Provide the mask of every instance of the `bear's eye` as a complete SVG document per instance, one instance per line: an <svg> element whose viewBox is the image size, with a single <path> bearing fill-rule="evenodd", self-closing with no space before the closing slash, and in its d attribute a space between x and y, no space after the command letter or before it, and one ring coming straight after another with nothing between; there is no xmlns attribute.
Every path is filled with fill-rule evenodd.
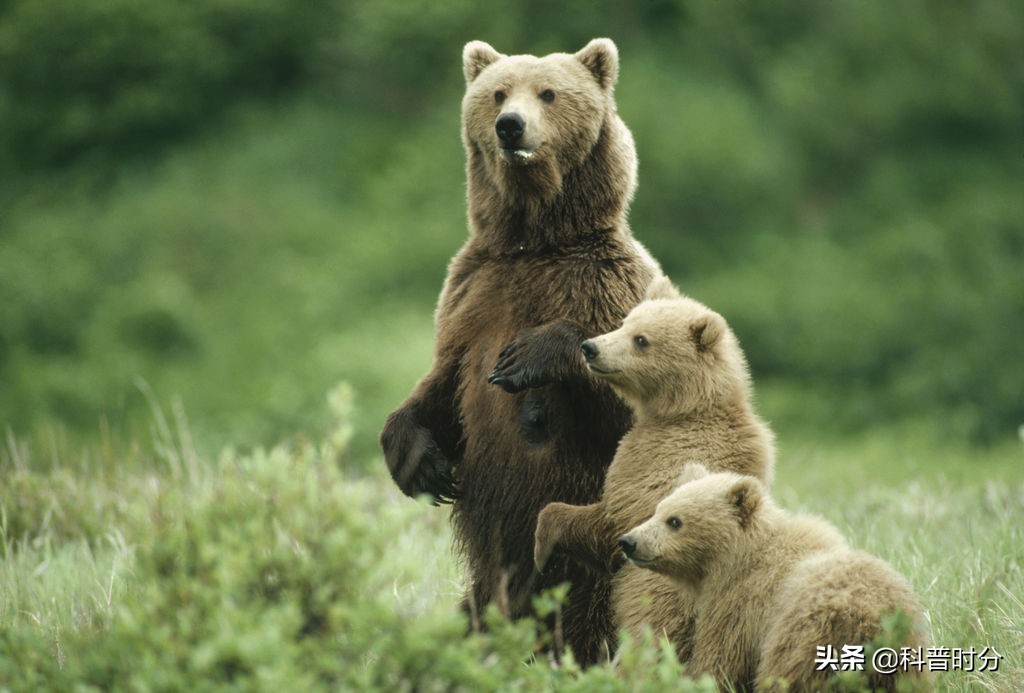
<svg viewBox="0 0 1024 693"><path fill-rule="evenodd" d="M540 93L539 96L540 99L547 103L552 103L555 99L555 92L550 89L546 89Z"/></svg>
<svg viewBox="0 0 1024 693"><path fill-rule="evenodd" d="M678 517L672 516L667 519L666 522L667 526L673 530L677 530L680 529L683 523Z"/></svg>
<svg viewBox="0 0 1024 693"><path fill-rule="evenodd" d="M503 90L497 90L494 95L494 99L496 104L502 104L506 100L507 96L506 92Z"/></svg>
<svg viewBox="0 0 1024 693"><path fill-rule="evenodd" d="M645 348L649 346L649 343L646 337L642 335L636 335L633 339L636 346L640 348Z"/></svg>

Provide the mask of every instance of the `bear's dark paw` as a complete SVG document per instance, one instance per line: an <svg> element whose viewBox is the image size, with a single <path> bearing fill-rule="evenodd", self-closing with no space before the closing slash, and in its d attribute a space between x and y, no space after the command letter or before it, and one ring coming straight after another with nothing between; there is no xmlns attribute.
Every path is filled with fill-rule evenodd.
<svg viewBox="0 0 1024 693"><path fill-rule="evenodd" d="M508 392L513 393L541 386L570 377L574 374L585 372L580 350L584 335L580 328L567 320L560 320L542 326L523 329L512 342L505 345L499 353L495 366L488 379L489 383L500 386Z"/></svg>
<svg viewBox="0 0 1024 693"><path fill-rule="evenodd" d="M411 497L429 495L434 505L452 503L459 495L451 464L440 450L429 431L412 420L407 412L399 411L389 416L380 438L386 462L393 479L403 493Z"/></svg>
<svg viewBox="0 0 1024 693"><path fill-rule="evenodd" d="M617 573L628 561L628 560L624 553L620 550L616 550L612 555L607 566L607 572L611 574Z"/></svg>
<svg viewBox="0 0 1024 693"><path fill-rule="evenodd" d="M552 380L551 375L541 368L533 367L523 362L526 349L516 340L504 346L499 354L496 364L488 378L488 383L498 386L510 393L515 393L549 384Z"/></svg>

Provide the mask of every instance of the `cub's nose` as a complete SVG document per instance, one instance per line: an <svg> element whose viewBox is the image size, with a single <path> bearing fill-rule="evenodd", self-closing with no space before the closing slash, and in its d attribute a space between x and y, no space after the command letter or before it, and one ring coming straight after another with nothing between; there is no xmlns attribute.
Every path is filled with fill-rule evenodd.
<svg viewBox="0 0 1024 693"><path fill-rule="evenodd" d="M591 361L598 356L599 350L596 344L593 340L588 339L581 344L581 349L585 358L588 362Z"/></svg>
<svg viewBox="0 0 1024 693"><path fill-rule="evenodd" d="M629 535L624 535L618 539L618 545L625 554L628 557L633 555L636 549L637 544L635 539Z"/></svg>
<svg viewBox="0 0 1024 693"><path fill-rule="evenodd" d="M525 131L526 122L518 113L502 113L497 118L495 124L495 128L497 135L502 142L508 145L514 144L521 138Z"/></svg>

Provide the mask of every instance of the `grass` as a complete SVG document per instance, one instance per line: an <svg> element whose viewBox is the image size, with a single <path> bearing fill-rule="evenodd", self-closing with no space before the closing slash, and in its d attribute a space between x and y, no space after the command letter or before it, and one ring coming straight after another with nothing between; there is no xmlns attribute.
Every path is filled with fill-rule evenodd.
<svg viewBox="0 0 1024 693"><path fill-rule="evenodd" d="M10 438L0 458L0 641L0 689L25 690L41 683L61 690L85 683L117 687L203 680L231 687L246 681L302 680L315 687L385 688L434 681L472 681L484 689L519 686L563 690L600 676L611 685L653 690L679 673L653 644L636 646L619 659L619 669L583 674L541 663L523 668L532 636L514 628L487 642L487 657L463 636L456 606L464 581L452 547L447 512L402 498L375 459L371 475L355 480L340 473L354 429L350 389L338 388L328 397L335 423L325 443L304 442L242 456L228 451L212 461L195 453L184 416L153 406L153 442L148 445L116 444L75 455L56 442L41 454ZM952 648L992 647L1002 655L998 672L954 671L941 678L941 690L1012 691L1024 674L1024 576L1020 546L1024 546L1024 445L988 450L951 447L931 437L923 426L828 443L791 434L782 437L775 494L785 507L824 514L857 546L885 558L910 579L925 606L935 645ZM133 669L117 665L119 647L139 652ZM344 671L320 661L333 656L349 665ZM306 633L314 622L324 633L290 638L289 633Z"/></svg>
<svg viewBox="0 0 1024 693"><path fill-rule="evenodd" d="M910 579L926 610L934 645L951 648L992 647L1003 656L998 672L955 671L941 679L940 690L1015 691L1024 674L1024 602L1024 555L1019 547L1024 546L1024 444L1016 443L984 451L951 444L922 426L905 426L839 442L782 441L775 494L786 507L818 513L833 522L855 546L884 558Z"/></svg>

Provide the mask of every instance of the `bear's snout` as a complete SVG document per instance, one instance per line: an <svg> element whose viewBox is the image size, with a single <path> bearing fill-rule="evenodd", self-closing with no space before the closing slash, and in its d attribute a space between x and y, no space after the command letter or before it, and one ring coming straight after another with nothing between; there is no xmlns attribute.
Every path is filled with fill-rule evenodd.
<svg viewBox="0 0 1024 693"><path fill-rule="evenodd" d="M637 546L636 540L631 535L624 535L618 539L618 545L626 556L630 557L635 553Z"/></svg>
<svg viewBox="0 0 1024 693"><path fill-rule="evenodd" d="M581 349L585 358L588 362L592 361L599 355L599 350L596 343L593 340L589 339L582 343Z"/></svg>
<svg viewBox="0 0 1024 693"><path fill-rule="evenodd" d="M498 137L506 148L516 144L523 135L526 127L526 122L518 113L510 112L508 113L501 113L497 118L495 124L495 129Z"/></svg>

